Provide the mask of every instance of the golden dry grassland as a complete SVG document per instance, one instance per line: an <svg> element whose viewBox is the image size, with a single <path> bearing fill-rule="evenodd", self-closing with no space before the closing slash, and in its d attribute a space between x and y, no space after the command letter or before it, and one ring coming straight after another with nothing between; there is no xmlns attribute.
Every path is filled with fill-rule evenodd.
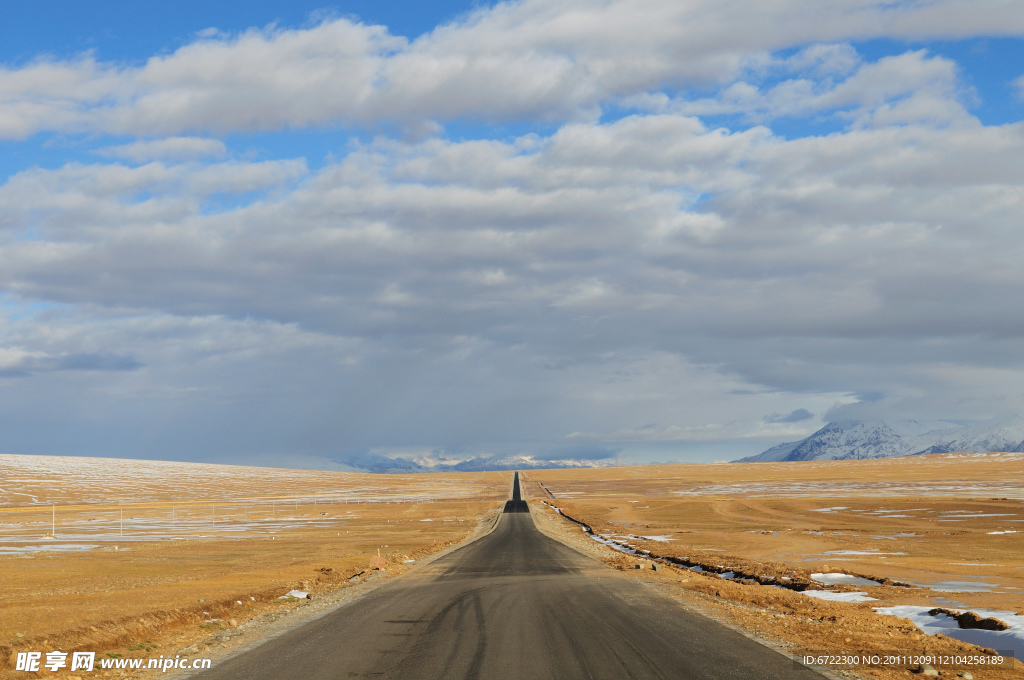
<svg viewBox="0 0 1024 680"><path fill-rule="evenodd" d="M376 475L145 461L0 455L0 661L4 677L27 677L10 670L18 650L96 651L107 657L172 655L217 656L268 632L269 622L294 620L310 602L278 598L293 588L313 593L312 603L336 601L368 578L388 578L467 536L507 498L511 473ZM950 637L926 635L906 618L876 614L875 607L910 606L1022 613L1024 575L1024 456L1012 454L950 454L870 461L658 466L528 471L521 478L540 528L621 570L622 575L657 583L671 596L794 652L982 653L981 648ZM640 551L637 557L598 543L541 501L586 524L597 534ZM845 574L877 581L878 585L826 585L812 578L818 573ZM905 678L911 667L886 666L851 669L862 677ZM978 678L1023 677L1019 665L969 670ZM804 594L808 590L863 594L864 602L824 601ZM96 677L156 676L107 670Z"/></svg>
<svg viewBox="0 0 1024 680"><path fill-rule="evenodd" d="M476 528L479 517L499 506L508 494L511 473L477 473L434 475L378 475L145 461L0 455L0 665L0 674L27 677L12 670L17 651L97 651L102 656L208 655L226 646L224 633L258 616L268 617L309 604L305 601L278 599L293 588L313 593L313 599L357 585L361 580L397 575L425 556L466 538ZM68 673L43 671L42 676L67 677ZM122 676L122 671L89 674Z"/></svg>
<svg viewBox="0 0 1024 680"><path fill-rule="evenodd" d="M662 572L643 571L636 576L671 584L734 624L776 641L792 651L881 653L939 651L961 654L982 649L944 635L926 635L905 617L879 615L874 609L898 606L945 607L953 611L1000 611L1019 622L1024 601L1024 454L948 454L864 461L692 465L529 471L522 478L535 509L543 500L591 527L593 533L639 551L639 559L595 542L574 525L547 510L581 549L596 550L607 563L631 571L637 562L650 567L658 556L669 560ZM1023 677L1020 663L998 669L956 668L953 676L966 670L982 678ZM878 582L870 585L828 585L813 579L812 574L848 575ZM857 669L862 675L883 678L906 677L909 668L883 666ZM803 594L805 590L827 591L826 597L859 598L862 602L826 601Z"/></svg>

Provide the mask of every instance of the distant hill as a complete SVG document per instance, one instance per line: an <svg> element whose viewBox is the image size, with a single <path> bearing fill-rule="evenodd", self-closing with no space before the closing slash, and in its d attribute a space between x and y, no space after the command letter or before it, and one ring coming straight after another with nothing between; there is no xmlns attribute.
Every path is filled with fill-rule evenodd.
<svg viewBox="0 0 1024 680"><path fill-rule="evenodd" d="M426 464L400 458L393 458L371 453L365 453L335 458L334 461L354 471L365 472L400 474L422 472L468 472L491 471L522 470L548 468L568 468L601 467L610 465L621 464L611 460L566 459L556 460L538 459L522 455L500 455L476 457L456 462L446 463Z"/></svg>
<svg viewBox="0 0 1024 680"><path fill-rule="evenodd" d="M1024 452L1024 418L1017 416L968 425L960 425L948 422L934 422L907 420L893 421L846 420L831 422L801 441L779 444L755 456L742 459L735 462L752 462L863 459L961 451L970 452Z"/></svg>

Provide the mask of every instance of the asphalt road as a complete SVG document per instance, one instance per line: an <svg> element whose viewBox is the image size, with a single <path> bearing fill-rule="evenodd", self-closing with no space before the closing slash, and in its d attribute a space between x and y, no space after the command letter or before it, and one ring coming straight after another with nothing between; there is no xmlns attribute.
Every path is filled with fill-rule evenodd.
<svg viewBox="0 0 1024 680"><path fill-rule="evenodd" d="M549 680L654 678L663 679L810 679L823 677L733 631L689 611L645 585L618 575L603 565L538 532L529 513L512 511L502 514L494 532L315 621L311 621L198 675L203 680L310 680L360 678L416 680L439 679Z"/></svg>

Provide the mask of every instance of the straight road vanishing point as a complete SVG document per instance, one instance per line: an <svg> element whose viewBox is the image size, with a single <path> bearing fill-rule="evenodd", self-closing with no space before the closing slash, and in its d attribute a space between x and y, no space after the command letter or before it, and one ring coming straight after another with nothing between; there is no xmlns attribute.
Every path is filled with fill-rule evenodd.
<svg viewBox="0 0 1024 680"><path fill-rule="evenodd" d="M196 676L202 680L318 680L360 678L415 680L554 680L695 679L736 680L822 678L788 658L682 606L641 583L611 575L608 567L540 533L520 494L517 472L512 495L492 532L414 573L389 583L319 619L311 621Z"/></svg>

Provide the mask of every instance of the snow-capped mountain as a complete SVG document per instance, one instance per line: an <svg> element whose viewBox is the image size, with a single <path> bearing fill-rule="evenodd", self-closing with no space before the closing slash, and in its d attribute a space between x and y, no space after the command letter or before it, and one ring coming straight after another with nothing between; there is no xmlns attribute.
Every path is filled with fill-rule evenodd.
<svg viewBox="0 0 1024 680"><path fill-rule="evenodd" d="M467 472L561 468L594 467L614 465L616 461L565 458L557 460L539 459L524 455L504 455L482 456L462 460L440 461L418 461L401 458L394 458L372 453L365 453L338 458L334 461L354 471L364 472L385 473L444 472Z"/></svg>
<svg viewBox="0 0 1024 680"><path fill-rule="evenodd" d="M988 421L965 426L943 421L933 422L907 420L887 422L877 421L847 420L831 422L810 436L800 441L780 444L757 455L736 462L746 462L865 459L932 453L959 452L990 452L997 451L1024 452L1024 418L1014 417Z"/></svg>

